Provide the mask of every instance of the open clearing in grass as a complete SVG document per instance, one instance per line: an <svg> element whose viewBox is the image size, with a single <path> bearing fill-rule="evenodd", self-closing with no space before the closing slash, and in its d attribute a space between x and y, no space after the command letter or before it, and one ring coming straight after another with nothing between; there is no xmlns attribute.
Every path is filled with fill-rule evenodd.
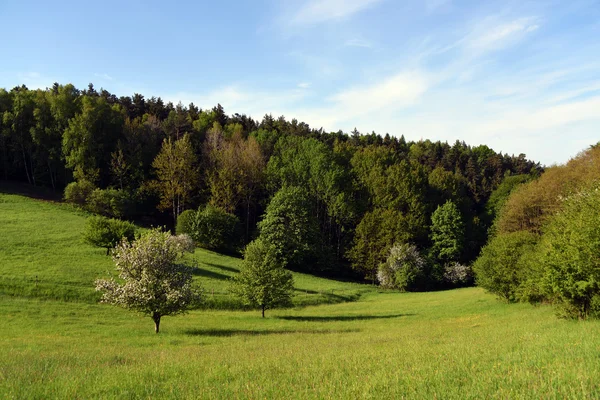
<svg viewBox="0 0 600 400"><path fill-rule="evenodd" d="M160 335L153 334L152 320L114 307L90 304L0 297L0 311L4 320L0 328L0 397L7 398L111 398L414 398L598 398L600 369L600 323L557 320L550 308L501 304L478 288L445 292L408 294L369 294L357 302L273 311L263 320L258 312L224 311L193 311L186 315L165 318Z"/></svg>
<svg viewBox="0 0 600 400"><path fill-rule="evenodd" d="M97 304L98 294L93 291L93 280L114 270L113 263L103 250L81 243L85 214L64 205L0 193L0 313L3 319L0 330L0 398L375 398L600 398L600 321L575 322L556 319L551 308L504 304L477 288L431 293L379 293L371 287L296 274L296 306L327 302L331 304L268 311L264 320L257 311L195 310L186 315L164 318L160 335L154 334L152 319L110 306ZM208 306L233 308L236 304L226 292L227 279L235 274L240 260L199 249L188 261L197 264L196 279L203 285Z"/></svg>

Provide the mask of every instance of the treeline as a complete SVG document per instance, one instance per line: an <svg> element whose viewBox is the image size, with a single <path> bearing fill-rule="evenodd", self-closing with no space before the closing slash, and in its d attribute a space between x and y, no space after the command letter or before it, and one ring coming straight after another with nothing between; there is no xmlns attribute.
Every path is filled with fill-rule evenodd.
<svg viewBox="0 0 600 400"><path fill-rule="evenodd" d="M473 262L486 240L497 209L489 204L491 194L507 176L539 176L542 167L522 154L516 157L498 153L484 145L473 147L458 141L454 144L426 141L414 142L388 135L332 132L312 128L304 122L265 115L261 122L240 114L227 115L220 105L205 111L192 104L186 107L139 95L118 97L105 90L96 91L92 84L80 91L72 85L55 85L45 90L29 90L24 86L0 91L0 177L65 191L65 198L108 217L162 221L170 214L169 224L174 227L179 214L189 209L186 226L210 226L197 221L212 219L231 227L226 245L240 249L260 233L285 247L290 268L319 273L344 273L351 269L374 281L379 266L386 261L393 244L410 243L434 265ZM441 278L432 278L427 285L441 284ZM198 237L212 237L211 231L198 233Z"/></svg>
<svg viewBox="0 0 600 400"><path fill-rule="evenodd" d="M493 235L474 265L477 283L507 301L541 302L554 304L562 316L582 319L590 317L600 318L600 147L596 144L564 165L548 168L543 175L531 181L515 179L505 181L502 185L503 189L495 205L499 212L492 229Z"/></svg>

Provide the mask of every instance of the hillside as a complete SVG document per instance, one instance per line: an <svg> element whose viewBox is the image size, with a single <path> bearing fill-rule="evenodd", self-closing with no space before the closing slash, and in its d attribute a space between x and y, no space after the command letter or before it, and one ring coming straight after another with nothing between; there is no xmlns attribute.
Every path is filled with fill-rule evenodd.
<svg viewBox="0 0 600 400"><path fill-rule="evenodd" d="M0 257L3 261L0 273L0 295L96 303L100 297L94 290L94 279L112 274L115 266L103 249L93 247L83 242L81 238L87 214L65 204L35 199L13 194L0 194L0 213L2 220L0 227ZM238 271L239 259L222 255L198 248L193 255L187 256L186 262L195 268L195 279L203 288L205 295L205 306L211 308L240 308L240 304L227 293L228 280ZM293 300L295 305L331 303L357 299L362 293L373 291L374 287L324 279L305 274L295 273L295 296Z"/></svg>
<svg viewBox="0 0 600 400"><path fill-rule="evenodd" d="M417 398L599 398L597 379L600 369L598 321L576 322L556 319L550 308L501 303L478 287L430 293L379 293L369 286L333 281L296 273L295 305L337 303L269 311L263 320L258 311L194 310L183 316L165 318L160 336L153 333L151 319L113 306L99 305L91 284L96 277L108 274L113 264L101 249L82 244L80 237L86 215L66 205L2 193L0 197L0 312L3 318L0 335L0 398L291 398ZM226 279L237 272L238 259L198 250L189 261L198 265L195 279L204 286L207 307L237 307L226 293Z"/></svg>

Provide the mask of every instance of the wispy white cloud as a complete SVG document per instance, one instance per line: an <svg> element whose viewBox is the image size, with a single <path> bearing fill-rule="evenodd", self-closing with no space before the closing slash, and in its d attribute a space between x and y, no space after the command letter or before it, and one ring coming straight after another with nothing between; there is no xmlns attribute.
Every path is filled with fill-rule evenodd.
<svg viewBox="0 0 600 400"><path fill-rule="evenodd" d="M451 2L451 0L425 0L425 5L428 11L431 12L442 8L449 5Z"/></svg>
<svg viewBox="0 0 600 400"><path fill-rule="evenodd" d="M369 7L373 6L383 0L308 0L297 10L291 19L292 25L304 25L320 23L348 17Z"/></svg>
<svg viewBox="0 0 600 400"><path fill-rule="evenodd" d="M539 22L537 17L526 17L494 25L490 27L488 24L492 21L484 21L480 27L471 34L467 41L467 46L477 50L492 50L504 47L523 37L525 34L533 32L539 28Z"/></svg>
<svg viewBox="0 0 600 400"><path fill-rule="evenodd" d="M372 43L364 39L358 38L352 38L354 39L350 39L345 42L345 46L350 47L373 48L371 47L373 47Z"/></svg>
<svg viewBox="0 0 600 400"><path fill-rule="evenodd" d="M347 89L337 93L327 99L335 105L335 109L339 114L341 118L346 118L369 113L374 110L381 109L388 107L401 108L415 104L427 89L428 85L427 79L419 71L411 71L407 72L402 72L374 84Z"/></svg>
<svg viewBox="0 0 600 400"><path fill-rule="evenodd" d="M308 89L311 85L311 83L307 82L301 82L297 84L297 87L303 89Z"/></svg>
<svg viewBox="0 0 600 400"><path fill-rule="evenodd" d="M94 76L103 80L109 81L113 81L113 77L112 77L106 73L101 74L97 73L95 73Z"/></svg>

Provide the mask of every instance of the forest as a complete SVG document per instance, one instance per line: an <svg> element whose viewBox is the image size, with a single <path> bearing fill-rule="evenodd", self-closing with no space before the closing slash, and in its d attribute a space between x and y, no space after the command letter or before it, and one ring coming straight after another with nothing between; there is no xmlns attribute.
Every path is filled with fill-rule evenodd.
<svg viewBox="0 0 600 400"><path fill-rule="evenodd" d="M545 168L521 154L514 156L495 151L484 145L472 146L462 142L407 141L404 136L394 134L326 132L294 119L265 115L260 122L242 114L227 114L220 104L210 109L166 103L160 98L138 95L118 97L104 89L97 91L92 84L82 90L57 83L45 90L31 90L24 86L0 90L0 179L47 187L93 213L187 232L204 247L236 255L259 234L280 245L290 270L384 283L395 271L389 255L413 259L416 270L404 277L402 284L387 281L390 287L421 291L474 283L469 269L492 233L513 231L522 221L508 215L494 223L513 188L540 176ZM526 231L537 232L536 218L527 221ZM208 225L211 231L199 227Z"/></svg>

